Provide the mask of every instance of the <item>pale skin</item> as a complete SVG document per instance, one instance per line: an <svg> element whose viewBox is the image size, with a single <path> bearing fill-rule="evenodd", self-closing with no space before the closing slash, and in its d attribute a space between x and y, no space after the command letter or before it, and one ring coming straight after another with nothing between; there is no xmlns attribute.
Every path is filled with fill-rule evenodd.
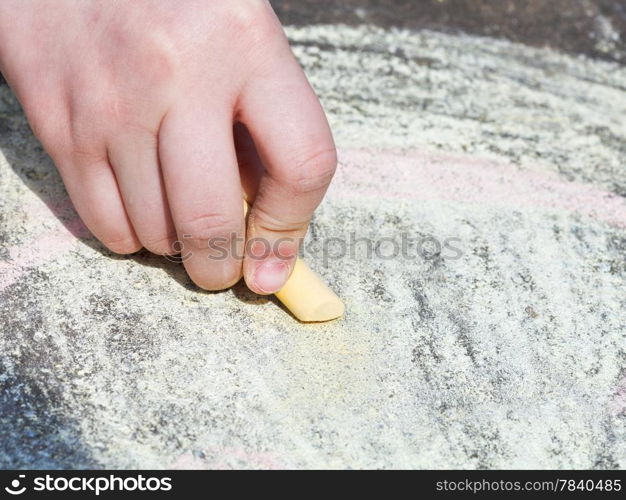
<svg viewBox="0 0 626 500"><path fill-rule="evenodd" d="M0 5L0 69L20 101L33 130L59 170L76 210L92 233L114 253L131 254L143 248L160 255L175 253L184 244L186 270L197 285L210 291L231 287L244 276L248 287L260 294L274 293L282 287L293 268L298 245L337 168L335 148L323 109L292 53L282 29L267 0L1 0ZM225 259L216 259L207 242L217 241L236 250ZM247 228L244 218L242 196L252 202ZM263 250L279 247L279 255ZM258 248L257 239L267 242Z"/></svg>

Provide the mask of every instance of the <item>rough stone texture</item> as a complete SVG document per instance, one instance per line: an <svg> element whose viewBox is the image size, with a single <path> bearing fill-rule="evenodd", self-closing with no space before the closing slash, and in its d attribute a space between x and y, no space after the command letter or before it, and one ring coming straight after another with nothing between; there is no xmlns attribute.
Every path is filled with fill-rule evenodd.
<svg viewBox="0 0 626 500"><path fill-rule="evenodd" d="M450 33L462 32L479 35L495 36L536 46L544 46L613 61L626 61L626 3L621 0L381 0L270 0L282 21L290 25L300 25L346 23L351 25L373 24L387 28L394 27L409 29L433 29Z"/></svg>
<svg viewBox="0 0 626 500"><path fill-rule="evenodd" d="M306 258L347 302L346 319L325 325L299 325L272 300L256 298L242 286L215 295L196 290L178 264L144 253L124 259L107 253L82 227L49 160L29 132L24 117L5 86L0 91L0 284L0 467L233 467L626 468L626 70L621 66L490 39L367 27L316 26L288 29L295 51L326 105L340 151L341 164L337 179L315 219ZM411 237L406 257L367 256L362 246L351 256L337 257L338 239L352 234L373 239ZM394 246L387 240L380 251L387 256ZM432 237L443 245L438 255Z"/></svg>

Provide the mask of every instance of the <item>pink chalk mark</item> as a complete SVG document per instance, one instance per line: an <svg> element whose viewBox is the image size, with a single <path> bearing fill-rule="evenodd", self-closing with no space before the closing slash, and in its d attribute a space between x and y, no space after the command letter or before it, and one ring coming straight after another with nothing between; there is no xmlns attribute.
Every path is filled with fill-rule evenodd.
<svg viewBox="0 0 626 500"><path fill-rule="evenodd" d="M505 209L532 208L564 210L596 219L617 227L626 227L626 199L585 184L564 181L554 173L522 170L513 165L467 156L414 151L409 153L397 151L377 152L366 150L340 150L340 167L336 180L329 191L330 198L357 199L365 197L422 201L447 201L500 206ZM44 219L52 213L65 225L64 229L42 233L27 243L9 249L10 261L0 263L0 291L16 282L26 269L44 264L73 248L77 238L86 238L91 235L78 217L68 198L46 203L36 202L23 208L32 220Z"/></svg>
<svg viewBox="0 0 626 500"><path fill-rule="evenodd" d="M28 243L8 248L9 262L0 262L0 291L17 282L27 269L39 266L53 260L61 255L74 248L78 238L87 238L91 234L75 212L70 200L61 200L53 205L45 205L39 202L30 203L23 208L30 218L36 220L43 219L50 216L50 212L62 220L64 227L57 230L45 231L33 237Z"/></svg>
<svg viewBox="0 0 626 500"><path fill-rule="evenodd" d="M50 261L72 249L77 241L74 236L61 229L58 231L52 231L44 233L33 239L28 244L17 247L13 247L9 249L10 260L7 262L0 262L0 291L15 283L24 273L29 268L36 267Z"/></svg>
<svg viewBox="0 0 626 500"><path fill-rule="evenodd" d="M370 197L392 199L406 199L420 201L447 201L499 205L506 209L526 208L559 209L597 219L614 226L626 227L626 199L586 184L564 181L556 173L521 170L516 166L468 156L420 152L388 152L378 153L365 150L340 151L340 165L336 181L328 192L331 197L341 198Z"/></svg>

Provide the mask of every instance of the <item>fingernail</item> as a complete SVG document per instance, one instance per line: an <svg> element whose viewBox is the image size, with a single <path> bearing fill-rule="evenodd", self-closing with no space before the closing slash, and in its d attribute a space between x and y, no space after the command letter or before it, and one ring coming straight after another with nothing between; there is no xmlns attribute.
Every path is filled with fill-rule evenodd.
<svg viewBox="0 0 626 500"><path fill-rule="evenodd" d="M269 294L277 292L283 287L289 276L289 267L287 262L275 259L269 259L259 265L254 276L254 281L259 290Z"/></svg>

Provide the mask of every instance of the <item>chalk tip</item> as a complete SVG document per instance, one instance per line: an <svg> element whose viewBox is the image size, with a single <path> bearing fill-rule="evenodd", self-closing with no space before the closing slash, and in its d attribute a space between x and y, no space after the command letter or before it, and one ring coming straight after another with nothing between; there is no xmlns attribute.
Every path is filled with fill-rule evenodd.
<svg viewBox="0 0 626 500"><path fill-rule="evenodd" d="M327 301L321 304L316 308L308 313L297 318L299 321L307 323L319 323L332 321L341 318L345 312L345 306L339 299Z"/></svg>

